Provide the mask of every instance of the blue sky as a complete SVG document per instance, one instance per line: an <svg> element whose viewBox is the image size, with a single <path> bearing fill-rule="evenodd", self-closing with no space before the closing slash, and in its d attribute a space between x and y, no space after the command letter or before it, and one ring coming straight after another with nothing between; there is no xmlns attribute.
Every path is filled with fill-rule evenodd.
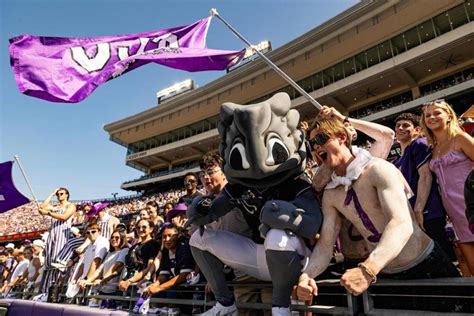
<svg viewBox="0 0 474 316"><path fill-rule="evenodd" d="M189 73L152 64L144 66L100 86L84 101L74 104L52 103L22 95L16 86L9 62L8 49L8 39L21 34L64 37L86 37L136 33L189 24L209 15L209 9L215 7L223 18L232 25L251 42L255 44L263 40L271 40L273 48L277 48L324 22L358 2L353 0L261 0L195 1L95 0L1 0L0 5L1 67L0 84L0 161L13 160L13 155L19 155L38 198L43 199L57 187L62 186L70 189L72 199L109 198L112 192L118 192L119 196L131 194L120 189L120 183L139 177L142 173L125 165L125 148L109 141L108 135L103 129L104 125L148 109L156 104L155 93L177 82L190 78L200 87L226 73L217 71L196 73ZM214 19L209 30L207 44L209 48L236 50L245 47L219 20ZM31 196L17 166L14 166L14 179L19 189L26 195Z"/></svg>

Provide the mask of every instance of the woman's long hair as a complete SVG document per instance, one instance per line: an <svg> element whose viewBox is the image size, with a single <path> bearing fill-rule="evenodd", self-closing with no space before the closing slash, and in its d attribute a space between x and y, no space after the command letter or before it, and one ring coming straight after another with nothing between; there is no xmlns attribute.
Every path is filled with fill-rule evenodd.
<svg viewBox="0 0 474 316"><path fill-rule="evenodd" d="M426 127L425 116L425 110L430 106L434 106L439 108L444 111L450 116L451 120L447 124L447 130L448 138L450 139L454 137L463 131L460 125L456 114L452 108L448 103L443 100L436 100L425 104L422 108L422 118L420 122L420 125L430 145L435 146L437 143L437 139L436 141L433 131Z"/></svg>

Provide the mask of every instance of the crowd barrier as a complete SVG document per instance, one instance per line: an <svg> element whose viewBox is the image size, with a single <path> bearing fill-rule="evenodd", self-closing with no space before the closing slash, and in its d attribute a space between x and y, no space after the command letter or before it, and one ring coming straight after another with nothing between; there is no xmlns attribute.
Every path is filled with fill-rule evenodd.
<svg viewBox="0 0 474 316"><path fill-rule="evenodd" d="M339 280L328 280L318 281L319 294L310 305L292 305L292 310L301 312L302 315L306 312L323 315L414 315L418 314L429 315L474 315L474 278L447 278L441 279L407 280L400 281L394 280L380 280L361 296L354 296L349 293L339 284ZM131 312L139 296L134 289L129 296L87 295L85 290L74 299L81 304L86 304L90 298L105 299L112 299L122 303L123 311L118 311L94 309L83 306L63 304L71 302L66 300L64 294L59 294L59 300L62 304L53 304L37 303L26 300L0 300L0 307L2 303L12 304L10 309L14 307L15 313L8 313L9 316L40 315L50 316L61 315L125 315ZM204 284L191 285L183 285L178 287L179 293L188 293L188 298L152 298L150 302L168 305L172 304L180 308L183 315L190 313L192 307L198 307L204 310L214 305L215 301L209 295L204 292ZM250 283L246 282L229 282L230 287L251 287L257 289L271 287L271 283L265 282ZM255 303L237 303L237 307L255 310L271 310L271 304ZM49 312L36 313L36 308ZM28 312L35 308L34 315ZM21 310L21 314L15 312Z"/></svg>

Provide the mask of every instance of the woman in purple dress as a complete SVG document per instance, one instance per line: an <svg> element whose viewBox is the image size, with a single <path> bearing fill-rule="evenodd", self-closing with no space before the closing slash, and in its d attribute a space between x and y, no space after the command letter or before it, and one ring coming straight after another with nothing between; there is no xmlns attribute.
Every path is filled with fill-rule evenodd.
<svg viewBox="0 0 474 316"><path fill-rule="evenodd" d="M454 226L454 229L459 239L459 248L468 265L471 275L474 276L474 233L470 231L468 222L465 214L466 204L463 191L465 182L468 175L474 168L474 139L462 130L458 122L457 116L451 106L443 100L435 100L425 105L422 110L423 114L421 125L429 143L433 148L432 160L430 162L430 168L437 176L440 192L444 206Z"/></svg>

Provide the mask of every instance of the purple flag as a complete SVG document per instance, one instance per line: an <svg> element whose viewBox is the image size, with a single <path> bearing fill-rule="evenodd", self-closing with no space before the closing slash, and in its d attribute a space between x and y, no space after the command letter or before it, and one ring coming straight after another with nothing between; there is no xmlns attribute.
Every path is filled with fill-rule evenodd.
<svg viewBox="0 0 474 316"><path fill-rule="evenodd" d="M206 48L206 36L211 17L197 21L190 25L155 31L136 34L85 38L73 38L41 37L29 35L23 35L10 39L9 49L12 68L14 72L16 82L21 92L27 95L54 102L76 103L84 99L90 94L101 84L131 70L151 62L178 69L189 71L222 70L236 63L243 57L245 50L239 51L211 50Z"/></svg>
<svg viewBox="0 0 474 316"><path fill-rule="evenodd" d="M27 203L31 201L18 191L15 186L13 182L12 175L12 171L13 161L8 161L0 164L0 213L2 213Z"/></svg>

